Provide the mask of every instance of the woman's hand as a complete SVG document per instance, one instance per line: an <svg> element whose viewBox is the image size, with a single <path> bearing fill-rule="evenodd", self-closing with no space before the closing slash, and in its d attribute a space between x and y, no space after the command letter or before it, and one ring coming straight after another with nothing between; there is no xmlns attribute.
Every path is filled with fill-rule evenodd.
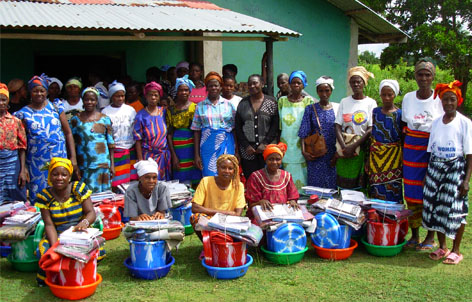
<svg viewBox="0 0 472 302"><path fill-rule="evenodd" d="M248 155L252 155L256 153L256 151L253 147L249 145L249 146L246 147L246 152Z"/></svg>
<svg viewBox="0 0 472 302"><path fill-rule="evenodd" d="M349 144L351 145L347 145L343 151L344 158L350 158L354 157L358 155L355 151L355 150L357 147L353 145L355 144Z"/></svg>
<svg viewBox="0 0 472 302"><path fill-rule="evenodd" d="M156 212L152 217L153 221L154 220L164 219L165 217L165 215L164 214L160 212Z"/></svg>
<svg viewBox="0 0 472 302"><path fill-rule="evenodd" d="M271 202L267 200L264 199L259 201L259 205L261 206L263 210L268 211L272 210L273 208L273 206Z"/></svg>
<svg viewBox="0 0 472 302"><path fill-rule="evenodd" d="M202 160L201 159L200 155L195 154L197 155L195 155L195 159L194 161L195 165L199 170L203 170Z"/></svg>
<svg viewBox="0 0 472 302"><path fill-rule="evenodd" d="M111 165L109 169L110 173L110 179L113 179L115 175L115 170L113 165Z"/></svg>
<svg viewBox="0 0 472 302"><path fill-rule="evenodd" d="M172 155L172 164L173 170L178 171L179 171L179 167L180 163L179 159L176 155Z"/></svg>
<svg viewBox="0 0 472 302"><path fill-rule="evenodd" d="M467 195L469 191L469 183L464 181L463 181L459 187L459 197L463 197Z"/></svg>
<svg viewBox="0 0 472 302"><path fill-rule="evenodd" d="M77 179L78 180L80 181L81 177L80 170L76 162L74 164L74 162L72 163L73 167L73 173Z"/></svg>
<svg viewBox="0 0 472 302"><path fill-rule="evenodd" d="M78 223L74 228L73 230L74 232L81 231L86 231L89 225L87 222L89 222L85 219L84 219Z"/></svg>
<svg viewBox="0 0 472 302"><path fill-rule="evenodd" d="M312 161L316 159L316 157L315 157L309 153L304 151L302 151L302 153L304 157L307 161Z"/></svg>
<svg viewBox="0 0 472 302"><path fill-rule="evenodd" d="M152 220L152 217L147 214L142 214L138 216L138 221L145 221Z"/></svg>
<svg viewBox="0 0 472 302"><path fill-rule="evenodd" d="M288 200L289 207L290 205L293 209L298 210L300 209L300 207L296 200L290 200L289 202Z"/></svg>
<svg viewBox="0 0 472 302"><path fill-rule="evenodd" d="M28 171L25 169L23 169L20 173L18 179L18 184L20 187L21 188L25 187L25 186L30 180Z"/></svg>
<svg viewBox="0 0 472 302"><path fill-rule="evenodd" d="M262 144L262 142L257 148L255 152L261 154L263 153L266 148L266 144Z"/></svg>

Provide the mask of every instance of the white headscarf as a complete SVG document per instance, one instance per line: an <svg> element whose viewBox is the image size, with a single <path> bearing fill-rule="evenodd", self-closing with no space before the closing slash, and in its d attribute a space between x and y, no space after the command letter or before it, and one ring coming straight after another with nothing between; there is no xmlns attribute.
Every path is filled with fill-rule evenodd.
<svg viewBox="0 0 472 302"><path fill-rule="evenodd" d="M152 158L148 158L148 160L142 160L134 164L134 166L137 170L137 173L139 177L149 173L154 173L158 174L158 166L157 162L153 159Z"/></svg>
<svg viewBox="0 0 472 302"><path fill-rule="evenodd" d="M59 79L54 77L50 77L48 80L48 84L49 86L53 83L59 84L58 85L59 87L62 92L63 84Z"/></svg>
<svg viewBox="0 0 472 302"><path fill-rule="evenodd" d="M400 90L399 83L395 80L389 79L385 79L380 82L379 89L379 94L381 94L381 91L383 87L390 87L394 92L397 97Z"/></svg>
<svg viewBox="0 0 472 302"><path fill-rule="evenodd" d="M316 80L316 88L320 85L325 84L329 85L333 91L335 89L334 84L334 80L331 78L326 78L324 75Z"/></svg>

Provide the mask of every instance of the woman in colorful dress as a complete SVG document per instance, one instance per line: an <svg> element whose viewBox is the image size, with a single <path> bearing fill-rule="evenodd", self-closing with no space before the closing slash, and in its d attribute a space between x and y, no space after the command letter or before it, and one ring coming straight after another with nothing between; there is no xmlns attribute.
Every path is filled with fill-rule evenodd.
<svg viewBox="0 0 472 302"><path fill-rule="evenodd" d="M407 124L406 132L404 140L403 157L403 168L404 198L407 204L409 210L413 211L413 215L409 217L409 224L412 234L406 245L408 247L416 247L417 250L431 250L435 247L434 238L434 232L429 230L423 242L420 241L419 228L422 223L423 199L423 186L430 155L427 151L427 148L433 120L439 117L444 113L440 99L435 97L431 87L435 74L435 68L434 64L425 60L420 60L415 66L415 77L419 90L410 92L405 95L402 102L402 121Z"/></svg>
<svg viewBox="0 0 472 302"><path fill-rule="evenodd" d="M264 159L266 163L266 167L251 174L246 184L246 197L249 207L247 212L247 216L252 219L253 223L255 222L252 210L254 206L260 205L264 210L273 208L273 204L289 204L293 207L298 208L298 203L299 193L293 181L290 173L281 169L280 168L287 146L283 143L276 144L268 144L263 153Z"/></svg>
<svg viewBox="0 0 472 302"><path fill-rule="evenodd" d="M28 181L25 164L25 154L27 143L25 130L21 121L17 118L13 116L8 112L9 105L9 92L7 87L4 83L0 83L0 176L0 205L6 201L16 201L14 200L26 201L26 190L25 186Z"/></svg>
<svg viewBox="0 0 472 302"><path fill-rule="evenodd" d="M115 146L113 136L112 124L110 118L96 109L100 93L95 87L88 87L83 91L82 96L84 106L84 110L73 117L70 122L76 145L77 151L77 160L82 175L82 181L85 182L93 193L105 192L111 190L111 179L114 174L114 150Z"/></svg>
<svg viewBox="0 0 472 302"><path fill-rule="evenodd" d="M424 205L422 216L422 226L428 230L437 232L439 247L436 251L431 253L429 257L434 260L439 260L445 257L444 264L458 264L464 258L460 251L460 246L463 235L468 214L468 197L472 167L472 121L457 111L457 107L463 103L462 93L460 87L462 83L455 81L448 84L437 84L433 97L440 96L445 115L433 121L427 150L431 155L429 162L423 191ZM453 246L451 251L447 250L446 237L453 239Z"/></svg>
<svg viewBox="0 0 472 302"><path fill-rule="evenodd" d="M64 112L64 108L62 103L58 98L52 103L46 98L48 86L47 78L44 74L40 76L35 76L28 82L28 86L31 96L31 103L14 113L23 123L26 130L28 147L26 153L26 161L30 181L28 187L30 200L34 201L37 193L41 192L47 185L47 171L45 167L52 157L58 157L67 158L68 153L74 169L74 173L78 176L79 169L77 165L74 139Z"/></svg>
<svg viewBox="0 0 472 302"><path fill-rule="evenodd" d="M219 156L223 154L235 154L235 147L236 143L234 133L236 109L231 103L220 95L223 81L220 75L216 72L210 72L205 79L205 83L208 93L208 97L202 102L197 105L191 128L194 132L195 146L195 163L198 168L203 171L203 176L215 176L217 172L216 162Z"/></svg>
<svg viewBox="0 0 472 302"><path fill-rule="evenodd" d="M135 142L133 135L133 128L136 112L133 107L125 104L125 86L115 80L110 84L108 89L110 98L110 105L106 106L102 111L102 113L108 116L112 123L113 138L115 143L114 156L114 165L115 173L112 182L112 187L116 191L117 186L128 183L133 180L139 179L133 165L136 161L136 149L134 148Z"/></svg>
<svg viewBox="0 0 472 302"><path fill-rule="evenodd" d="M190 127L192 123L196 107L196 104L189 101L189 95L194 87L193 82L185 76L176 80L176 85L177 92L175 100L175 104L170 106L167 112L168 140L169 148L172 155L173 179L178 179L181 183L197 184L201 178L201 171L196 168L194 161L195 154L193 133Z"/></svg>
<svg viewBox="0 0 472 302"><path fill-rule="evenodd" d="M369 191L370 197L399 203L403 203L402 184L402 133L401 110L394 105L394 99L398 95L400 88L398 82L395 80L386 79L381 81L379 88L379 93L384 106L375 108L372 115L373 123L367 172L369 179Z"/></svg>
<svg viewBox="0 0 472 302"><path fill-rule="evenodd" d="M168 147L167 140L166 109L159 105L160 100L163 95L163 90L160 84L153 81L145 85L144 92L148 105L136 115L133 134L136 141L136 150L139 161L148 158L152 158L158 163L159 169L158 180L171 180L171 155Z"/></svg>
<svg viewBox="0 0 472 302"><path fill-rule="evenodd" d="M318 187L336 189L336 170L332 162L333 157L336 151L335 121L338 104L329 102L329 99L334 89L334 82L332 78L326 76L322 76L316 80L316 90L320 99L319 103L314 104L306 107L298 135L302 139L301 143L302 153L306 160L308 167L307 171L308 185ZM316 133L321 133L324 138L328 152L323 156L316 158L305 150L305 139Z"/></svg>
<svg viewBox="0 0 472 302"><path fill-rule="evenodd" d="M364 178L365 160L368 139L372 130L372 110L377 107L376 100L364 95L363 89L367 84L370 77L374 78L374 75L361 66L350 68L348 75L349 83L354 95L342 99L337 113L335 123L336 138L342 150L342 155L336 154L338 158L336 163L337 181L338 187L346 189L363 189L366 185ZM343 133L356 135L358 140L348 144L344 143ZM360 152L355 152L358 147Z"/></svg>
<svg viewBox="0 0 472 302"><path fill-rule="evenodd" d="M280 120L280 128L281 132L280 141L284 143L288 146L287 151L282 161L284 170L290 173L298 190L301 191L301 188L307 184L307 165L302 153L301 144L301 140L298 136L298 132L301 124L306 107L312 105L315 101L309 96L303 96L302 91L308 84L306 75L302 70L291 72L289 80L291 91L289 95L281 97L278 101L278 108Z"/></svg>
<svg viewBox="0 0 472 302"><path fill-rule="evenodd" d="M202 80L203 67L201 64L197 63L191 63L189 66L189 71L188 78L193 82L195 86L191 91L189 97L190 102L197 104L203 101L207 98L207 91L204 83ZM174 88L177 90L177 87Z"/></svg>

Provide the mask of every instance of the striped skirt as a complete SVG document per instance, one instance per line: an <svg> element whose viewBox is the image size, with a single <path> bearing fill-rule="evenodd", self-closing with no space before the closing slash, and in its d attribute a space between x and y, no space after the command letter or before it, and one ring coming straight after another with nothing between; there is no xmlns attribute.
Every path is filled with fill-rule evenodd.
<svg viewBox="0 0 472 302"><path fill-rule="evenodd" d="M194 140L193 131L187 128L179 128L174 131L173 136L173 143L174 149L176 154L179 159L179 169L174 171L173 178L177 179L181 182L192 181L190 182L196 183L202 178L200 170L195 167L194 160Z"/></svg>
<svg viewBox="0 0 472 302"><path fill-rule="evenodd" d="M425 132L412 130L407 127L407 131L404 144L403 155L403 167L404 189L404 199L409 204L423 204L423 182L429 162L429 155L427 152L427 147L429 139L429 133Z"/></svg>
<svg viewBox="0 0 472 302"><path fill-rule="evenodd" d="M129 149L120 149L116 148L114 151L114 159L115 175L112 180L112 186L115 187L122 184L128 183L133 180L137 180L138 178L137 172L134 166L137 158L135 148Z"/></svg>
<svg viewBox="0 0 472 302"><path fill-rule="evenodd" d="M423 193L424 195L423 216L422 214L423 221L422 226L428 230L441 232L451 239L455 239L456 234L461 225L466 223L466 217L468 213L468 196L459 197L459 188L465 177L465 159L462 157L454 159L445 159L432 156L428 166Z"/></svg>
<svg viewBox="0 0 472 302"><path fill-rule="evenodd" d="M0 205L5 201L12 201L17 200L22 201L26 201L26 188L20 189L18 186L18 178L20 170L20 166L18 154L18 150L0 150Z"/></svg>

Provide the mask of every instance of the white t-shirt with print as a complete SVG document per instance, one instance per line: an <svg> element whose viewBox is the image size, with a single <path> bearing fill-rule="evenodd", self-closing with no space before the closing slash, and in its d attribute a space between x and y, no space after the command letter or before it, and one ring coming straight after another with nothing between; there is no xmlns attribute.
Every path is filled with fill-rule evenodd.
<svg viewBox="0 0 472 302"><path fill-rule="evenodd" d="M372 119L372 115L373 109L377 107L377 104L375 100L369 97L365 97L364 99L360 100L355 100L352 96L348 96L350 97L343 98L340 103L337 111L335 123L341 125L342 131L348 133L353 133L362 136L366 132L367 128L373 125Z"/></svg>
<svg viewBox="0 0 472 302"><path fill-rule="evenodd" d="M442 107L441 101L438 96L435 100L433 93L428 99L423 100L416 97L416 91L414 91L406 94L403 99L402 104L402 119L407 125L409 129L414 130L426 132L430 132L431 127L433 120L443 115L444 111Z"/></svg>
<svg viewBox="0 0 472 302"><path fill-rule="evenodd" d="M455 118L447 124L443 124L443 115L432 122L431 131L427 151L438 157L453 159L457 157L472 154L472 121L457 111Z"/></svg>
<svg viewBox="0 0 472 302"><path fill-rule="evenodd" d="M115 143L116 148L125 149L130 149L135 143L133 135L133 130L136 113L133 107L125 104L118 108L109 105L102 110L102 113L108 116L112 122L113 136Z"/></svg>

